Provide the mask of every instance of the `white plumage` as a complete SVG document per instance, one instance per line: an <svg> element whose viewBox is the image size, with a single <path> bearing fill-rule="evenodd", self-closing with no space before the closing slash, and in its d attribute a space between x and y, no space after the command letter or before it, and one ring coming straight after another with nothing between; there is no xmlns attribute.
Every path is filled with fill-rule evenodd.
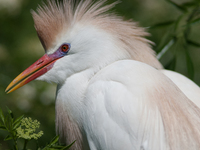
<svg viewBox="0 0 200 150"><path fill-rule="evenodd" d="M53 61L52 65L45 71L41 73L37 72L33 76L39 80L43 80L49 82L54 82L58 84L56 99L56 120L57 132L67 145L76 140L71 149L78 150L146 150L198 150L200 146L200 90L197 85L185 77L177 73L171 71L163 70L161 65L155 57L149 45L149 41L142 37L148 34L141 28L131 21L124 21L119 17L105 12L110 9L114 5L102 6L105 1L100 1L94 4L89 0L81 1L74 10L73 1L65 1L58 5L53 1L48 1L48 5L38 9L38 14L33 12L36 30L46 51L46 56ZM22 78L26 78L23 85L35 78L26 75ZM69 48L66 54L60 52L63 48L63 44ZM49 63L49 62L38 68L38 70L43 70ZM8 91L12 91L11 87L16 83L16 79L9 88L8 86ZM40 65L47 60L35 62Z"/></svg>
<svg viewBox="0 0 200 150"><path fill-rule="evenodd" d="M161 70L162 74L163 73L174 82L185 95L194 103L200 108L200 90L199 86L194 83L194 82L182 75L178 73L172 71L166 70Z"/></svg>

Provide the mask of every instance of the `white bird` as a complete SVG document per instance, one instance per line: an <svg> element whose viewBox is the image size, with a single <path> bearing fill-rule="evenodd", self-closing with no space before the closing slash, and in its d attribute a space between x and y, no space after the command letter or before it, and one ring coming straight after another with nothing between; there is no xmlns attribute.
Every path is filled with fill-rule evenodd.
<svg viewBox="0 0 200 150"><path fill-rule="evenodd" d="M61 3L57 3L49 0L43 7L39 7L37 12L32 12L36 30L38 35L45 50L46 54L23 72L10 83L6 90L8 93L13 91L34 79L57 83L56 106L56 124L57 132L67 145L76 140L76 142L71 148L75 150L180 150L199 150L200 146L200 90L197 85L185 77L177 73L171 71L163 70L162 66L155 56L154 52L150 47L151 42L143 37L149 34L142 28L132 21L125 21L120 17L107 11L111 9L116 3L104 6L105 0L101 0L95 3L90 0L81 1L76 7L73 0L65 0Z"/></svg>

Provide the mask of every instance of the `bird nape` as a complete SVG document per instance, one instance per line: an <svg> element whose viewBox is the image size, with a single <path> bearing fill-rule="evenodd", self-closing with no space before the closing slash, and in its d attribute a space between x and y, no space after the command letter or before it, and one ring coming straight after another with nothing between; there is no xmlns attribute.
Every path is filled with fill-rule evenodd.
<svg viewBox="0 0 200 150"><path fill-rule="evenodd" d="M71 149L78 150L120 150L124 149L129 150L197 150L200 146L200 90L198 86L190 80L180 74L170 71L164 70L150 46L151 42L143 37L149 34L142 28L132 21L126 21L114 14L108 12L116 3L105 5L106 0L101 0L97 2L92 2L92 0L82 0L76 5L75 0L64 0L61 2L47 0L47 4L38 7L37 12L32 12L36 30L40 40L45 50L46 54L33 64L13 80L7 88L5 92L9 93L35 79L50 82L55 82L57 85L56 104L56 124L57 132L60 136L62 141L68 144L76 140Z"/></svg>

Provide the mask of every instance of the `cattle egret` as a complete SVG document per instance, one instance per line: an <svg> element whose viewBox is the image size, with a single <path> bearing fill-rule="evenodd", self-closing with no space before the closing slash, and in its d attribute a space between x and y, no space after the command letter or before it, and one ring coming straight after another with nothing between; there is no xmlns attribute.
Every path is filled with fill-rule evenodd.
<svg viewBox="0 0 200 150"><path fill-rule="evenodd" d="M59 3L54 1L50 1L38 8L37 12L32 12L36 30L40 40L45 50L46 54L28 68L13 80L5 91L9 93L35 79L50 82L55 82L57 85L56 104L56 124L57 132L66 144L76 141L72 148L75 150L180 150L199 150L200 146L200 91L198 86L185 77L177 73L171 71L163 70L162 66L156 58L153 51L150 46L151 42L143 37L149 34L142 28L132 21L125 21L120 17L112 13L107 13L116 3L105 5L106 0L101 0L95 3L90 0L85 0L76 5L73 0L65 0Z"/></svg>

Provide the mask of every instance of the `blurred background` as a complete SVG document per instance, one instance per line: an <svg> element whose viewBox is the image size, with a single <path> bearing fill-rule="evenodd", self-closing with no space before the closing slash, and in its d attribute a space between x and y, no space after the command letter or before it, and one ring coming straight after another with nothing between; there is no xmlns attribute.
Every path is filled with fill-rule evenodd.
<svg viewBox="0 0 200 150"><path fill-rule="evenodd" d="M20 73L44 54L44 50L38 38L34 28L33 21L30 11L31 9L36 10L38 4L42 4L42 0L0 0L0 106L3 111L6 112L6 106L10 108L16 117L25 114L25 117L31 117L41 122L41 128L44 132L44 134L40 140L39 144L44 145L52 138L55 136L55 99L56 85L38 81L34 81L15 91L9 94L4 92L8 84ZM116 13L122 16L126 19L132 19L140 24L139 25L146 28L151 35L147 38L153 41L156 44L152 46L155 51L161 55L158 56L165 68L174 70L183 74L190 78L199 85L200 85L200 26L200 15L199 2L196 0L173 0L173 2L166 0L123 0L113 9ZM2 149L7 149L10 147L3 140L7 133L0 131L0 141ZM113 2L116 0L108 0L108 4ZM163 54L159 52L164 52Z"/></svg>

